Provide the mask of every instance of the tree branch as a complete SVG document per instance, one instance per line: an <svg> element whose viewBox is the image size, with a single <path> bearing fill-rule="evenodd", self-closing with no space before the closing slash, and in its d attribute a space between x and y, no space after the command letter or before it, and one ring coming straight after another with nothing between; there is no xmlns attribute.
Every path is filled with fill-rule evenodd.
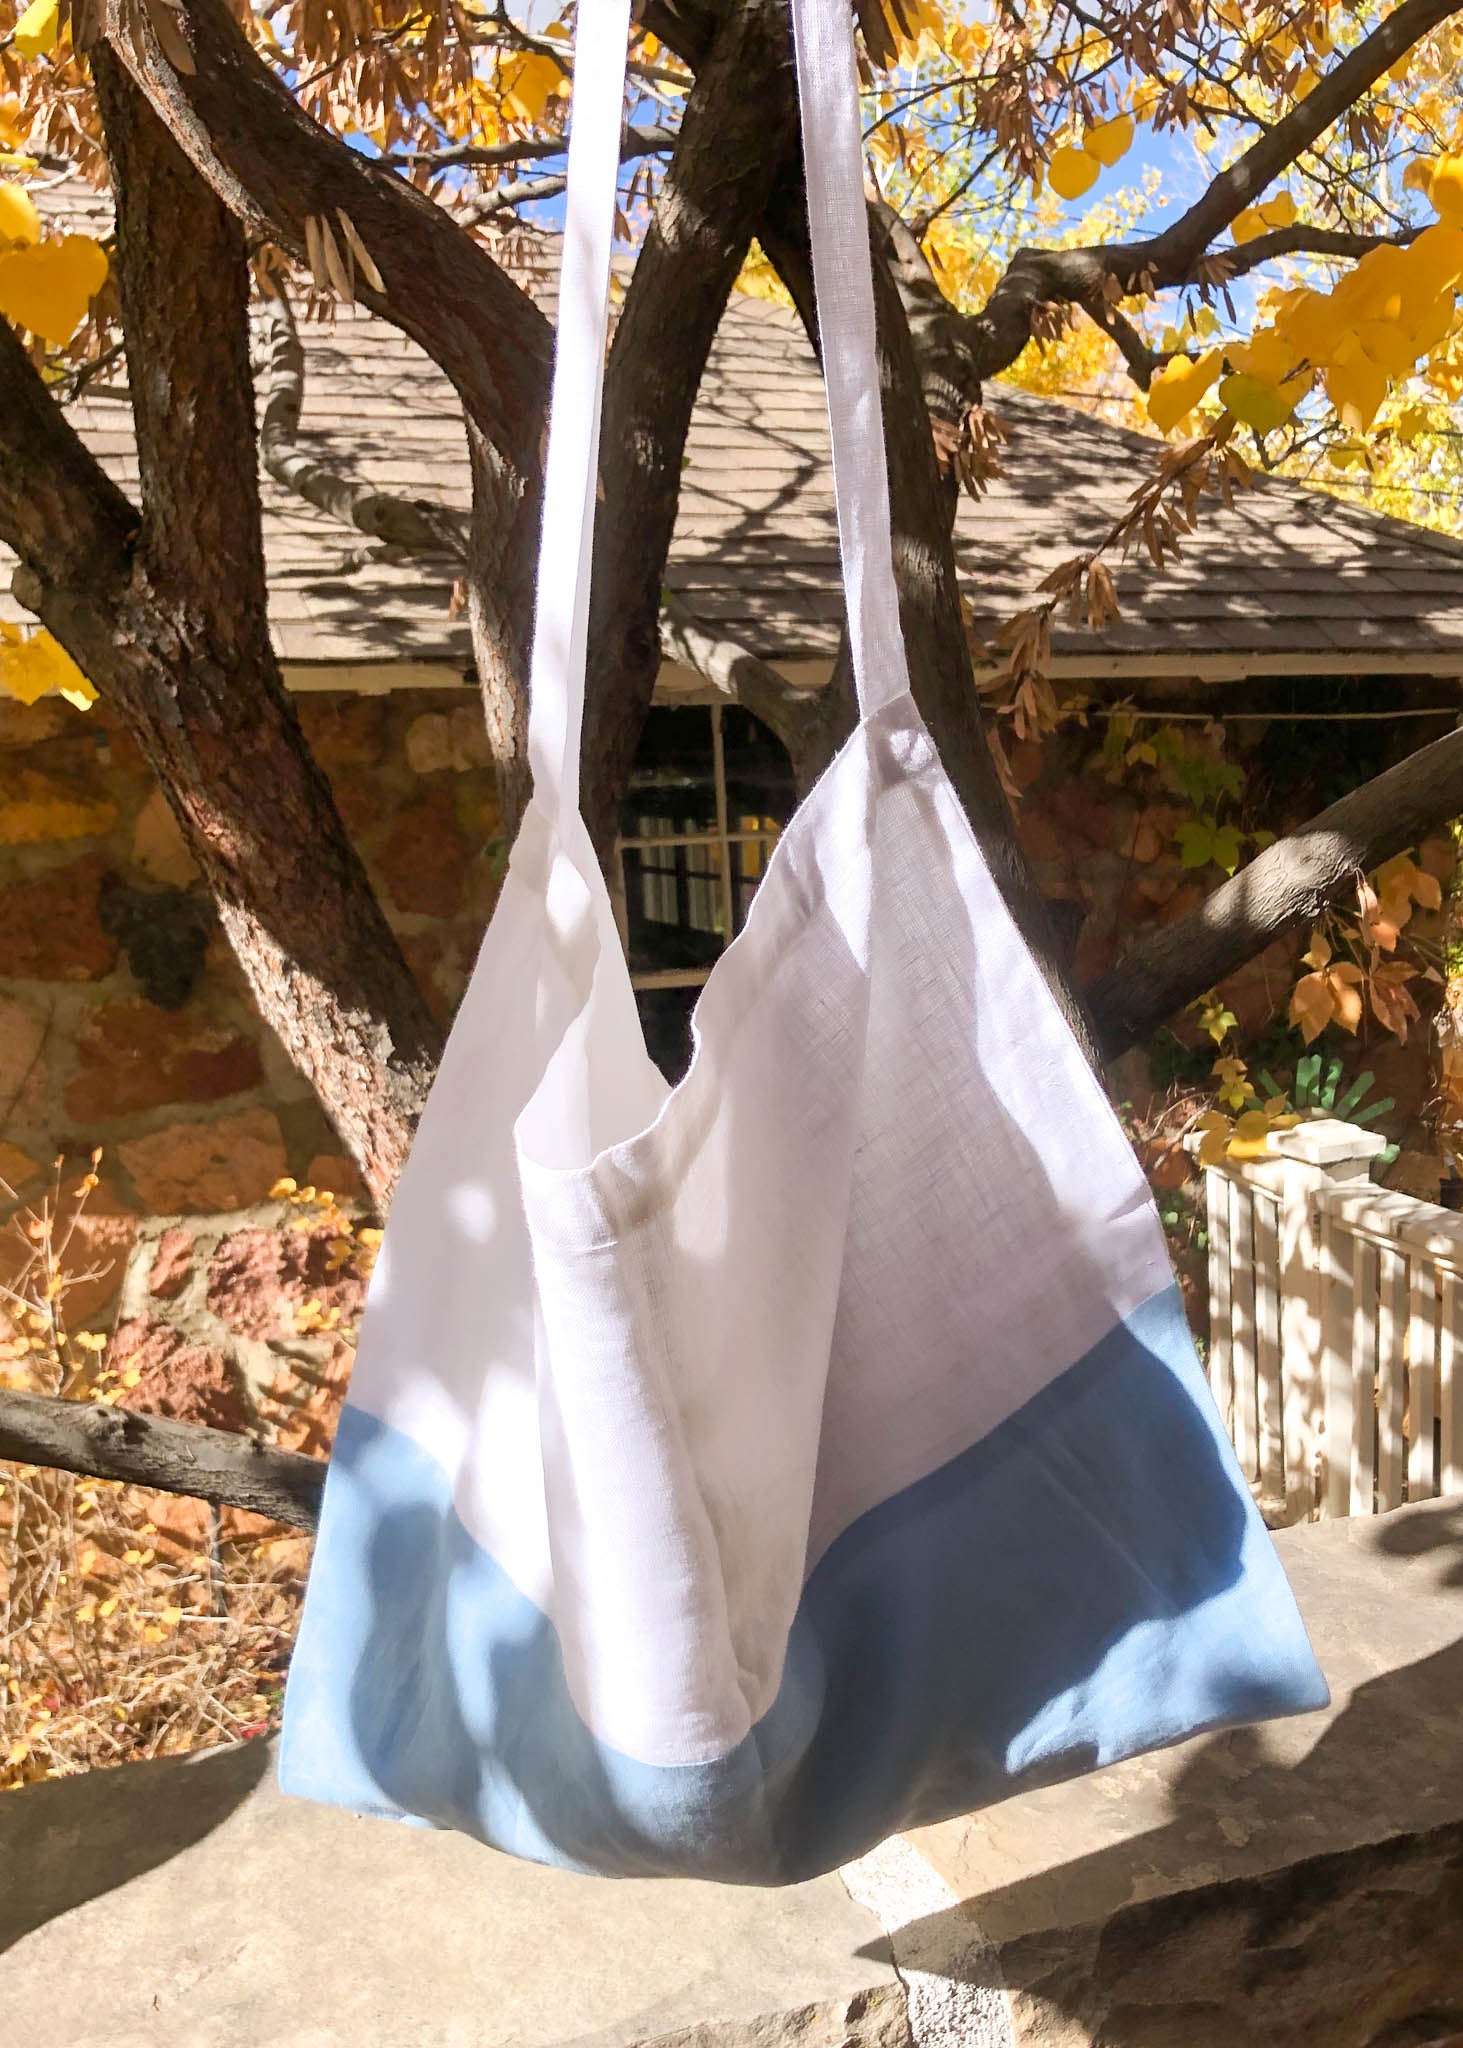
<svg viewBox="0 0 1463 2048"><path fill-rule="evenodd" d="M0 1460L61 1470L237 1507L310 1532L317 1526L327 1461L270 1447L246 1436L138 1413L116 1406L75 1402L0 1389Z"/></svg>
<svg viewBox="0 0 1463 2048"><path fill-rule="evenodd" d="M457 144L436 150L407 151L385 154L378 160L394 169L427 169L437 171L453 168L472 167L491 168L564 156L567 147L563 137L512 141L496 145ZM620 162L625 163L675 148L677 131L661 128L641 129L631 125L626 127Z"/></svg>
<svg viewBox="0 0 1463 2048"><path fill-rule="evenodd" d="M926 397L927 375L906 314L897 251L891 264L882 216L871 217L879 349L897 586L913 692L1008 907L1088 1058L1097 1064L1093 1035L1066 972L1063 949L1015 834L1012 818L982 729L970 649L960 605L953 537L957 493L938 463ZM818 346L801 164L776 186L759 238ZM855 715L851 680L842 662L830 706L845 722L830 721L828 736L834 746Z"/></svg>
<svg viewBox="0 0 1463 2048"><path fill-rule="evenodd" d="M145 17L120 0L107 0L107 37L195 168L250 235L275 242L300 262L308 261L306 220L323 219L334 229L342 212L351 220L383 282L379 290L357 274L359 301L406 332L452 379L471 417L525 480L536 477L552 350L550 325L529 297L448 214L394 172L354 151L306 115L286 87L249 45L224 0L180 0L175 17L192 50L196 71L183 77L167 62Z"/></svg>
<svg viewBox="0 0 1463 2048"><path fill-rule="evenodd" d="M1463 812L1463 733L1460 729L1412 755L1327 808L1302 829L1275 842L1187 916L1144 937L1088 994L1105 1054L1111 1057L1146 1039L1154 1029L1291 928L1315 917L1325 903L1352 890L1358 877Z"/></svg>
<svg viewBox="0 0 1463 2048"><path fill-rule="evenodd" d="M425 500L400 498L342 478L300 445L299 428L304 396L305 355L289 300L282 294L258 303L253 320L259 366L261 399L260 452L266 472L285 488L343 524L382 543L391 553L464 563L467 555L468 521L466 514Z"/></svg>
<svg viewBox="0 0 1463 2048"><path fill-rule="evenodd" d="M1373 235L1341 230L1330 230L1299 223L1258 236L1222 254L1225 282L1250 273L1266 263L1294 253L1358 259L1381 247L1408 247L1421 231L1420 227L1387 235Z"/></svg>
<svg viewBox="0 0 1463 2048"><path fill-rule="evenodd" d="M450 377L464 403L473 492L466 579L473 652L508 832L513 831L527 794L525 752L527 670L538 532L542 436L552 352L552 329L532 300L449 215L389 168L364 158L307 116L286 87L250 46L225 0L179 0L173 20L191 48L195 71L183 76L165 59L145 12L125 0L105 0L110 37L181 148L245 229L308 261L308 222L336 234L348 219L380 280L379 290L357 263L355 289L360 302L410 336Z"/></svg>
<svg viewBox="0 0 1463 2048"><path fill-rule="evenodd" d="M1275 124L1264 131L1233 165L1216 176L1196 203L1147 245L1154 270L1166 281L1182 282L1214 239L1310 147L1403 56L1459 8L1455 0L1401 0L1399 4Z"/></svg>
<svg viewBox="0 0 1463 2048"><path fill-rule="evenodd" d="M690 612L680 600L668 594L663 599L661 618L661 650L664 657L681 662L732 701L747 709L772 731L789 755L799 793L806 794L852 725L838 713L838 689L831 683L822 690L798 689L776 670L737 641L714 630Z"/></svg>
<svg viewBox="0 0 1463 2048"><path fill-rule="evenodd" d="M967 317L945 301L932 275L920 287L917 306L900 278L921 355L967 406L978 401L981 383L1009 368L1029 343L1040 308L1055 304L1080 305L1124 343L1112 324L1112 297L1155 292L1239 275L1282 253L1361 254L1384 238L1353 237L1318 229L1291 229L1210 255L1211 243L1408 50L1459 9L1456 0L1401 0L1401 4L1227 170L1216 175L1197 203L1155 237L1060 251L1033 247L1018 250L981 311Z"/></svg>

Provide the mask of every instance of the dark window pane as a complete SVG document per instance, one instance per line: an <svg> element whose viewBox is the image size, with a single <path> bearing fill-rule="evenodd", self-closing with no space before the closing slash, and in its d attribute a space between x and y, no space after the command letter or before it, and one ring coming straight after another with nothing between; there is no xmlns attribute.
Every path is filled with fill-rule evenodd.
<svg viewBox="0 0 1463 2048"><path fill-rule="evenodd" d="M645 816L675 819L675 831L715 829L716 819L711 712L700 706L675 708L655 706L647 716L629 789L621 806L620 833L626 837L640 836Z"/></svg>
<svg viewBox="0 0 1463 2048"><path fill-rule="evenodd" d="M795 808L796 796L790 760L780 742L753 715L738 705L723 711L723 746L727 785L729 819L734 830L740 813L754 814L778 825L786 824Z"/></svg>
<svg viewBox="0 0 1463 2048"><path fill-rule="evenodd" d="M708 840L693 844L631 845L622 849L628 953L632 974L709 965L723 949L725 940L719 845ZM688 830L684 822L641 817L636 820L636 840L652 840Z"/></svg>

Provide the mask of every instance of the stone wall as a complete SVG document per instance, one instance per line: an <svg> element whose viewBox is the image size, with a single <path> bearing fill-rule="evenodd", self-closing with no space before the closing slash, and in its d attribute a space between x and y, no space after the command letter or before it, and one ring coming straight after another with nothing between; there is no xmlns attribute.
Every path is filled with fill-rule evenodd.
<svg viewBox="0 0 1463 2048"><path fill-rule="evenodd" d="M59 1156L69 1176L101 1149L99 1176L69 1261L75 1271L98 1270L68 1298L72 1322L111 1310L141 1218L192 1212L238 1211L260 1201L283 1175L353 1197L360 1184L322 1112L259 1018L165 802L128 734L101 703L84 713L55 698L28 707L0 698L0 1177L10 1190L0 1214L45 1192ZM296 699L302 723L430 1004L445 1020L461 992L491 907L501 860L494 781L476 700L469 692L405 690L387 695L306 693Z"/></svg>

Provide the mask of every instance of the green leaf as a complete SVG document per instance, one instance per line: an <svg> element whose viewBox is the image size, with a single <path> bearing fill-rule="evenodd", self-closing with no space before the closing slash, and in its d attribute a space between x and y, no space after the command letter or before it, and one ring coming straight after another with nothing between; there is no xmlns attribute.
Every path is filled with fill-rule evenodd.
<svg viewBox="0 0 1463 2048"><path fill-rule="evenodd" d="M1197 868L1208 864L1212 856L1215 835L1212 826L1203 821L1194 820L1177 827L1174 837L1179 850L1181 865L1185 868Z"/></svg>
<svg viewBox="0 0 1463 2048"><path fill-rule="evenodd" d="M1337 1115L1343 1118L1347 1117L1360 1102L1374 1083L1376 1077L1372 1071L1366 1070L1356 1077L1337 1105Z"/></svg>
<svg viewBox="0 0 1463 2048"><path fill-rule="evenodd" d="M1363 1110L1355 1110L1351 1112L1350 1120L1363 1126L1375 1121L1395 1108L1396 1104L1394 1098L1384 1098L1378 1102L1368 1106Z"/></svg>

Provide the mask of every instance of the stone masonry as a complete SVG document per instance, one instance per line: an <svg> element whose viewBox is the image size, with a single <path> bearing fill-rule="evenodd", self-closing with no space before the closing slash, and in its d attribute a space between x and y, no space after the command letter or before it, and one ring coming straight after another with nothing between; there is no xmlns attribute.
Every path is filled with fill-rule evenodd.
<svg viewBox="0 0 1463 2048"><path fill-rule="evenodd" d="M142 1218L241 1210L261 1201L282 1175L353 1198L360 1182L318 1106L258 1016L169 810L129 736L101 703L84 713L55 698L27 707L0 697L0 1215L43 1194L61 1157L66 1181L83 1172L94 1148L104 1156L69 1263L91 1276L67 1298L72 1325L112 1313ZM500 863L495 785L476 697L467 690L299 693L299 717L430 1004L445 1021L460 996L492 905ZM0 1283L20 1249L0 1236Z"/></svg>

